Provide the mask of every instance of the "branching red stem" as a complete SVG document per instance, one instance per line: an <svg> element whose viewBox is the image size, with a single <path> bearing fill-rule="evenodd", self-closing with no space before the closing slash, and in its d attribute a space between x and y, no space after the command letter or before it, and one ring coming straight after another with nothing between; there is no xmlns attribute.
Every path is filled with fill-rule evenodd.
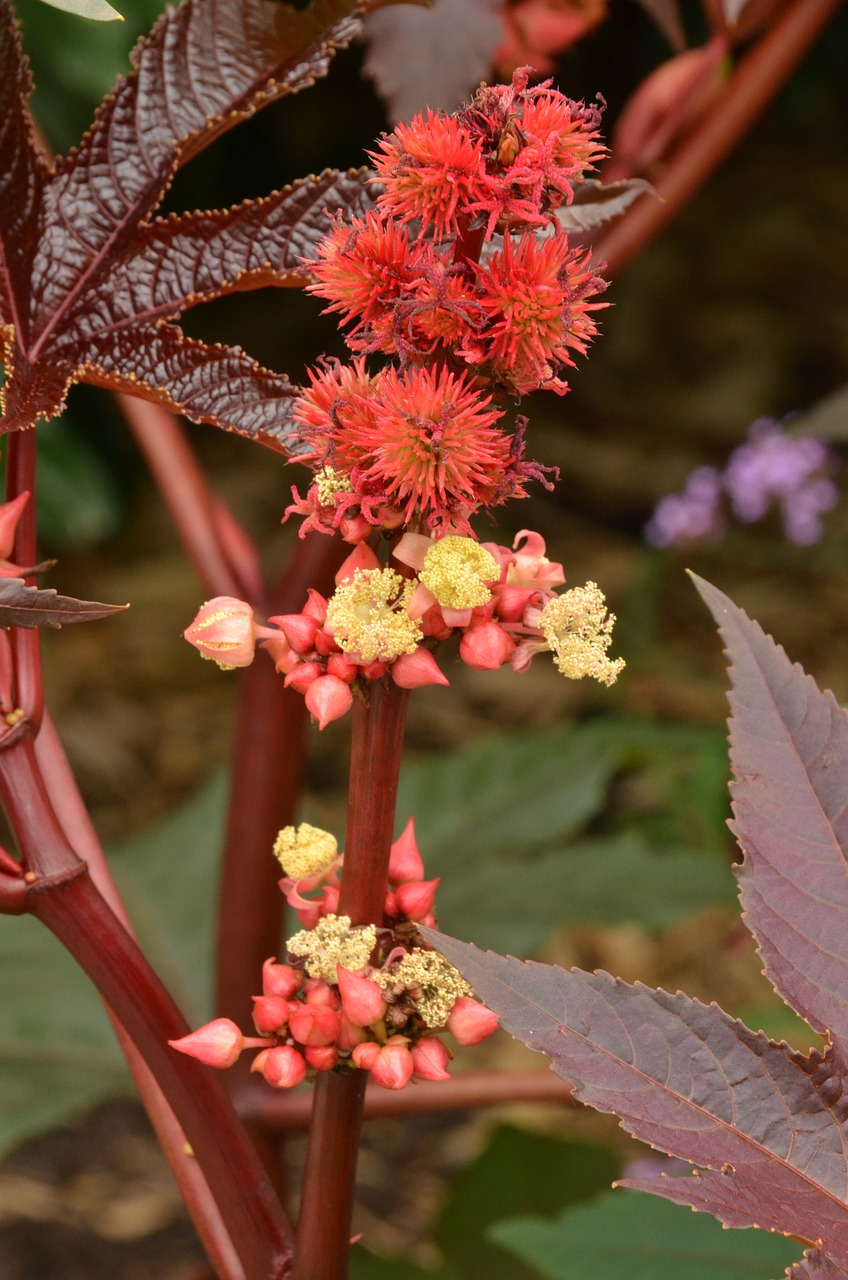
<svg viewBox="0 0 848 1280"><path fill-rule="evenodd" d="M10 500L29 490L30 498L19 519L11 558L13 562L25 566L35 565L38 561L36 535L36 445L35 430L14 432L9 438L7 460L6 499ZM36 726L40 722L43 706L43 685L40 636L37 629L12 628L17 704L25 711L27 719ZM25 580L29 586L38 580L31 575Z"/></svg>
<svg viewBox="0 0 848 1280"><path fill-rule="evenodd" d="M664 228L722 162L777 92L840 7L843 0L795 0L765 33L743 59L709 112L668 160L666 170L655 185L661 201L652 196L641 197L622 218L597 238L593 247L597 257L606 261L609 275L614 277Z"/></svg>

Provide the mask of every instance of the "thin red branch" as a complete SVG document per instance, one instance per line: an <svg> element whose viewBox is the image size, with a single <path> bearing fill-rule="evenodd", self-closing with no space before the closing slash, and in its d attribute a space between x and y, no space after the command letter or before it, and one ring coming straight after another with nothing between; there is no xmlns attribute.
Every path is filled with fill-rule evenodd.
<svg viewBox="0 0 848 1280"><path fill-rule="evenodd" d="M661 200L652 195L640 198L622 218L599 236L594 245L595 256L607 262L609 275L615 276L670 222L734 148L782 86L842 4L843 0L796 0L776 20L743 59L704 119L698 124L668 160L664 174L654 183Z"/></svg>
<svg viewBox="0 0 848 1280"><path fill-rule="evenodd" d="M369 1082L365 1090L364 1120L424 1113L472 1109L517 1103L547 1104L570 1107L575 1105L571 1087L549 1071L494 1071L467 1072L439 1082L419 1082L401 1091L386 1090ZM237 1111L246 1119L259 1122L270 1130L284 1133L308 1128L312 1114L313 1094L308 1088L285 1094L273 1092L262 1082L254 1079L235 1096Z"/></svg>
<svg viewBox="0 0 848 1280"><path fill-rule="evenodd" d="M119 394L116 399L148 464L191 562L208 596L227 595L259 605L262 596L261 575L255 550L244 536L232 536L238 526L220 498L212 492L177 417L163 406L137 397Z"/></svg>
<svg viewBox="0 0 848 1280"><path fill-rule="evenodd" d="M358 698L353 707L350 783L339 914L349 916L353 924L382 923L408 694L385 680L369 686L367 702ZM346 1074L320 1073L314 1085L314 1112L310 1131L295 1249L294 1280L346 1280L355 1173L367 1073L355 1070Z"/></svg>

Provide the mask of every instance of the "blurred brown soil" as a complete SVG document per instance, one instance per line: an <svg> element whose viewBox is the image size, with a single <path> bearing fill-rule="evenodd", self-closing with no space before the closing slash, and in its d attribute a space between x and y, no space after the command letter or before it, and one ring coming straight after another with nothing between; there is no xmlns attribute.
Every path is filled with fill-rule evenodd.
<svg viewBox="0 0 848 1280"><path fill-rule="evenodd" d="M464 742L493 726L541 726L603 707L716 724L724 714L722 659L713 628L682 572L685 563L724 588L844 701L848 699L847 501L829 521L827 544L805 551L786 547L772 527L684 557L648 557L639 536L655 498L679 486L693 465L722 462L755 417L801 410L848 378L848 259L844 247L848 160L842 155L785 156L774 132L759 131L658 244L611 287L603 334L565 401L531 403L530 452L563 469L557 496L540 495L511 513L498 539L525 525L540 529L573 582L597 579L620 617L619 644L630 668L615 695L562 682L540 664L520 679L452 668L452 691L426 690L413 701L410 742L427 749ZM231 679L198 659L179 637L203 597L181 555L158 496L145 487L126 530L113 544L62 566L64 587L85 598L133 602L130 615L46 636L49 700L104 840L134 832L174 808L227 754L233 710ZM186 1280L197 1254L163 1163L135 1104L123 1101L23 1147L0 1166L0 1280ZM414 1243L426 1261L426 1224L451 1172L478 1146L488 1118L372 1124L362 1162L360 1222L370 1242L392 1252ZM737 918L714 911L658 939L637 926L558 937L550 956L737 1003L762 998L758 964ZM195 433L217 484L262 546L269 567L280 563L293 533L278 526L292 480L279 459L208 430ZM346 735L341 725L315 738L311 778L326 803L340 805ZM489 1058L526 1065L524 1052L507 1043L487 1050ZM589 1123L571 1112L542 1120L567 1132Z"/></svg>

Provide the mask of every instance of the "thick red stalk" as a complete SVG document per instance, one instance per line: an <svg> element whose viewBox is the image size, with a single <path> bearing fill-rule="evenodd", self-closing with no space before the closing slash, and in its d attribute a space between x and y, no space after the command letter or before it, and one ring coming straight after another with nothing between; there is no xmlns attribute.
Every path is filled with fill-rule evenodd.
<svg viewBox="0 0 848 1280"><path fill-rule="evenodd" d="M744 58L705 117L667 161L664 173L654 184L661 199L644 195L623 217L598 237L593 246L596 257L606 260L609 275L614 277L670 222L731 151L782 86L842 4L843 0L795 0L763 35Z"/></svg>
<svg viewBox="0 0 848 1280"><path fill-rule="evenodd" d="M409 693L384 680L368 687L368 702L358 699L354 702L349 796L339 914L349 916L353 924L382 923L404 729ZM311 1123L295 1249L294 1280L345 1280L347 1274L356 1167L367 1073L355 1070L342 1074L320 1072L314 1087L313 1118Z"/></svg>
<svg viewBox="0 0 848 1280"><path fill-rule="evenodd" d="M198 1161L186 1151L186 1137L158 1084L128 1034L107 1005L106 1010L142 1100L207 1256L220 1280L244 1280L245 1274ZM48 787L53 808L72 847L87 862L92 880L114 913L128 931L132 930L95 831L49 713L45 710L35 747L39 769Z"/></svg>
<svg viewBox="0 0 848 1280"><path fill-rule="evenodd" d="M248 1280L280 1280L288 1274L292 1237L282 1209L215 1073L170 1049L166 1041L186 1034L187 1024L138 948L94 886L87 869L70 846L51 805L30 739L24 736L0 753L0 797L18 838L28 877L27 906L63 943L91 979L142 1055L169 1101L206 1176Z"/></svg>

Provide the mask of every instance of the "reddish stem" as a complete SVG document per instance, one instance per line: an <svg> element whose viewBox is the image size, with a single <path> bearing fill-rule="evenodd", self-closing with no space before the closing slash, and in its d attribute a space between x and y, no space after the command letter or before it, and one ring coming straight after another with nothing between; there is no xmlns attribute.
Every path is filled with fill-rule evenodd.
<svg viewBox="0 0 848 1280"><path fill-rule="evenodd" d="M244 1280L244 1272L198 1161L186 1151L186 1137L158 1084L129 1036L107 1005L107 1013L140 1095L204 1249L220 1280ZM87 862L92 880L114 913L128 931L132 930L93 826L49 713L45 711L35 748L39 769L48 786L51 803L71 845Z"/></svg>
<svg viewBox="0 0 848 1280"><path fill-rule="evenodd" d="M162 494L182 542L204 588L210 596L225 595L243 599L253 604L260 603L262 593L261 576L255 551L241 532L220 498L213 494L178 419L165 407L134 396L118 394L116 398Z"/></svg>
<svg viewBox="0 0 848 1280"><path fill-rule="evenodd" d="M376 682L368 689L368 699L354 702L348 811L339 911L355 924L382 924L408 693L387 682ZM313 1120L310 1129L295 1249L294 1280L346 1280L357 1156L367 1073L353 1069L343 1074L321 1072L314 1086Z"/></svg>
<svg viewBox="0 0 848 1280"><path fill-rule="evenodd" d="M369 1083L365 1091L364 1120L413 1114L471 1109L516 1103L544 1103L570 1107L575 1105L571 1087L548 1070L517 1072L493 1070L463 1073L446 1081L432 1082L421 1081L404 1090L394 1091ZM312 1114L313 1093L306 1088L290 1094L273 1093L262 1081L253 1080L234 1097L239 1114L274 1131L285 1132L308 1128Z"/></svg>
<svg viewBox="0 0 848 1280"><path fill-rule="evenodd" d="M6 498L10 500L29 490L30 497L18 521L11 558L14 563L25 566L35 565L37 561L36 528L36 439L34 430L13 432L9 438L7 459ZM27 719L37 726L40 721L43 707L43 680L39 629L12 628L17 705L25 711ZM38 581L34 575L24 579L29 586Z"/></svg>
<svg viewBox="0 0 848 1280"><path fill-rule="evenodd" d="M720 97L667 162L667 168L655 185L660 198L643 195L621 219L598 237L594 244L595 256L606 261L609 274L614 276L654 238L722 162L771 100L841 5L842 0L794 0L741 62Z"/></svg>
<svg viewBox="0 0 848 1280"><path fill-rule="evenodd" d="M31 740L24 736L0 754L0 797L19 840L28 878L27 908L58 937L87 974L135 1044L177 1115L212 1191L248 1280L278 1280L287 1275L291 1251L291 1233L280 1205L216 1075L212 1071L170 1049L166 1041L185 1035L188 1026L152 969L93 884L86 867L71 848L50 803Z"/></svg>

